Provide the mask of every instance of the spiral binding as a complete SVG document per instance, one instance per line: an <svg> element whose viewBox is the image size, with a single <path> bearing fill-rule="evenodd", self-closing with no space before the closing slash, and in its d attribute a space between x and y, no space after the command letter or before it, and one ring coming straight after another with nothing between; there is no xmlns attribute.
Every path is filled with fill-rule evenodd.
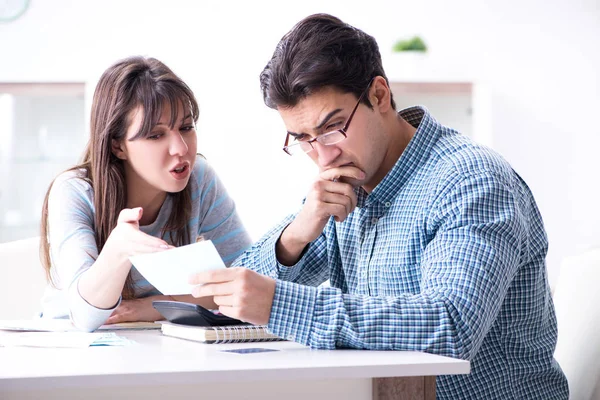
<svg viewBox="0 0 600 400"><path fill-rule="evenodd" d="M250 342L278 341L283 339L269 333L264 326L242 325L237 325L239 326L213 327L211 328L215 331L216 337L215 344Z"/></svg>

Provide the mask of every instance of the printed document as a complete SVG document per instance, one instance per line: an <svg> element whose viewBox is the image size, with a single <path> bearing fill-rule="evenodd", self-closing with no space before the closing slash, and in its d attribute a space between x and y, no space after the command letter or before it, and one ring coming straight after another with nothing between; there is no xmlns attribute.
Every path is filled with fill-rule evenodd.
<svg viewBox="0 0 600 400"><path fill-rule="evenodd" d="M209 270L226 268L212 241L202 241L196 243L168 250L158 252L132 256L130 260L137 270L157 289L164 295L170 295L191 294L192 289L195 285L188 284L189 279L193 274Z"/></svg>

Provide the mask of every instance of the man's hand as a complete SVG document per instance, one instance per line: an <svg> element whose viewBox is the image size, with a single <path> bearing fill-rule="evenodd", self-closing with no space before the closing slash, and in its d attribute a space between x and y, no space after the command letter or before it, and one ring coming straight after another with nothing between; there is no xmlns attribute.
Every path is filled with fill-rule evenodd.
<svg viewBox="0 0 600 400"><path fill-rule="evenodd" d="M337 222L343 222L355 208L357 203L357 197L351 184L344 182L345 178L357 181L364 179L365 175L363 171L353 166L346 166L329 169L321 172L318 179L313 183L307 196L303 207L292 223L284 230L277 245L277 258L283 265L294 265L306 245L315 240L322 232L330 217L333 216Z"/></svg>
<svg viewBox="0 0 600 400"><path fill-rule="evenodd" d="M257 325L268 324L274 296L276 283L274 279L242 267L208 271L196 274L190 278L190 284L203 285L193 288L192 295L196 297L214 296L213 300L221 313L234 318Z"/></svg>
<svg viewBox="0 0 600 400"><path fill-rule="evenodd" d="M150 297L128 300L123 300L106 322L106 324L112 324L124 322L135 322L142 321L153 322L164 318L157 310L153 308L152 303L153 300L165 300L166 296L150 296Z"/></svg>

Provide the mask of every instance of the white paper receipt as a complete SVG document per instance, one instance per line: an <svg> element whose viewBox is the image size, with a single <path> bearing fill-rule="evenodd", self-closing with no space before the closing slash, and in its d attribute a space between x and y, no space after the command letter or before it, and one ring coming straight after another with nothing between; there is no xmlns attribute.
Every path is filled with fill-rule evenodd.
<svg viewBox="0 0 600 400"><path fill-rule="evenodd" d="M195 286L188 283L189 278L196 273L210 270L226 268L212 241L207 240L173 249L152 253L137 255L129 258L133 265L148 281L151 284L163 294L168 295L191 294L191 290Z"/></svg>

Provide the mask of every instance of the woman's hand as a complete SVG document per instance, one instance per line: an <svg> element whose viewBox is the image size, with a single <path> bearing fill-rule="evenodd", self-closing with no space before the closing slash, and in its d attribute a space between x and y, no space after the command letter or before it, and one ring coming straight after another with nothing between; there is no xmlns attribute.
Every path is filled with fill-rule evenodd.
<svg viewBox="0 0 600 400"><path fill-rule="evenodd" d="M106 322L106 324L114 324L124 322L136 322L140 321L149 322L153 322L164 318L152 305L152 301L157 300L168 300L167 296L158 295L143 298L128 300L123 300L119 306L113 312Z"/></svg>
<svg viewBox="0 0 600 400"><path fill-rule="evenodd" d="M147 235L139 230L139 221L142 215L142 208L124 209L120 212L117 225L111 233L98 257L92 267L82 274L78 283L79 294L89 303L97 308L112 308L118 300L131 267L130 256L138 254L162 251L171 248L164 240ZM151 318L158 315L153 310L149 304L150 309L145 308L144 318ZM130 315L131 311L128 305L118 314Z"/></svg>
<svg viewBox="0 0 600 400"><path fill-rule="evenodd" d="M102 255L118 265L126 265L130 266L129 257L134 255L161 251L172 248L166 241L149 235L139 230L139 222L143 213L143 209L139 207L132 209L123 209L119 214L117 226L113 229L106 242L102 250Z"/></svg>

